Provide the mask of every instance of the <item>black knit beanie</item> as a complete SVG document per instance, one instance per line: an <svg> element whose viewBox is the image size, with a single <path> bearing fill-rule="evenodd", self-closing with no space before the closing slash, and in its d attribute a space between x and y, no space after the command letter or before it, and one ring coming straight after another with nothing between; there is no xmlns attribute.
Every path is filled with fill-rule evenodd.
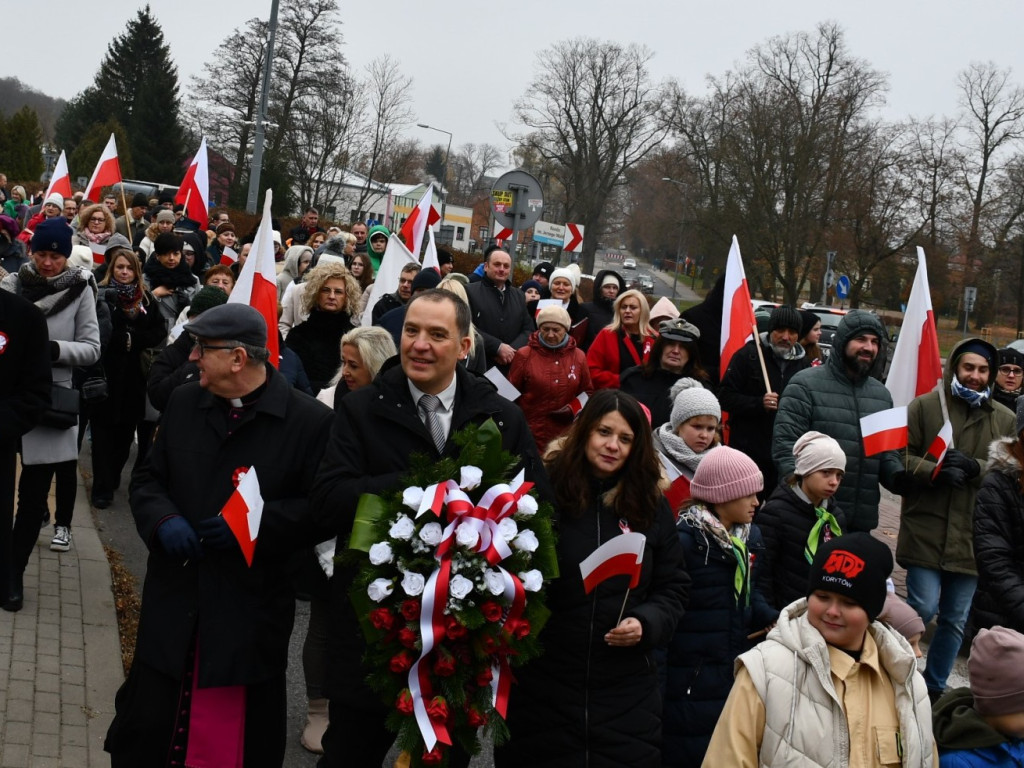
<svg viewBox="0 0 1024 768"><path fill-rule="evenodd" d="M799 333L803 324L803 320L800 311L789 305L782 305L773 309L770 316L769 327L769 331L774 331L781 328L790 329Z"/></svg>
<svg viewBox="0 0 1024 768"><path fill-rule="evenodd" d="M854 601L864 609L870 621L874 621L883 609L887 593L886 581L893 569L893 559L891 551L886 544L863 532L855 532L831 539L819 546L810 568L807 595L819 590L837 593Z"/></svg>

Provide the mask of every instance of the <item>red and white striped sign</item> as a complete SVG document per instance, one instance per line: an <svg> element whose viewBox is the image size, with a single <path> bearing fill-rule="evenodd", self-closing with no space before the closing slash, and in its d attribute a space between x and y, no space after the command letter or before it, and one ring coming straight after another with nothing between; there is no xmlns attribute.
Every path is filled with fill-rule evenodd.
<svg viewBox="0 0 1024 768"><path fill-rule="evenodd" d="M579 224L567 223L565 229L563 251L568 252L582 252L583 248L584 232L584 226Z"/></svg>

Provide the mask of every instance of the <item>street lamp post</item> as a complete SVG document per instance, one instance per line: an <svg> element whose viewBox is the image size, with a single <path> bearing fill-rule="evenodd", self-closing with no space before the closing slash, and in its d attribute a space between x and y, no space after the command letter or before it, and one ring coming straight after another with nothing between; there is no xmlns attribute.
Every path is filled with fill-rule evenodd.
<svg viewBox="0 0 1024 768"><path fill-rule="evenodd" d="M254 214L257 209L258 194L262 167L269 84L274 53L274 44L276 33L279 0L272 0L265 57L259 106L256 114L254 144L250 168L250 175L246 207L247 213Z"/></svg>
<svg viewBox="0 0 1024 768"><path fill-rule="evenodd" d="M445 215L447 195L446 189L447 179L447 175L452 137L452 133L442 129L425 124L419 123L416 127L437 131L448 135L449 139L445 155L442 184L442 201L440 215L442 232L445 225Z"/></svg>
<svg viewBox="0 0 1024 768"><path fill-rule="evenodd" d="M681 216L680 225L680 234L674 268L672 298L675 299L677 294L677 289L678 269L680 258L682 253L684 237L684 221ZM683 183L669 177L663 177L662 181L674 184L680 189L681 198L683 195L684 186Z"/></svg>

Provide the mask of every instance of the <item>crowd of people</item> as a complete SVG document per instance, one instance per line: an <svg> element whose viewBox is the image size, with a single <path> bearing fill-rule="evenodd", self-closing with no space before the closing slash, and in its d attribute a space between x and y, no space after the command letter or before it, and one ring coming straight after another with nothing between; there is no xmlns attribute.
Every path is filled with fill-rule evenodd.
<svg viewBox="0 0 1024 768"><path fill-rule="evenodd" d="M283 238L275 231L279 325L274 329L246 303L227 303L254 237L239 237L226 211L199 225L170 200L139 197L118 217L116 199L33 201L16 185L0 213L0 424L0 603L13 613L26 602L23 575L42 526L51 524L47 495L56 481L52 550L70 550L80 445L91 439L91 503L99 509L126 502L149 552L134 663L120 692L105 746L114 765L281 765L286 741L285 677L297 590L311 601L311 617L301 656L309 704L302 742L324 766L380 765L393 741L386 704L367 685L359 610L349 596L356 570L342 559L362 494L395 491L417 453L437 460L457 455L456 432L491 419L539 497L553 505L560 576L546 586L551 615L542 633L543 656L517 669L507 716L510 739L495 748L495 765L690 766L1024 764L1024 454L1023 351L967 337L948 354L943 387L910 403L907 449L866 456L859 420L893 405L876 374L889 338L875 314L853 309L840 322L829 356L818 348L816 316L786 305L722 368L718 355L722 286L687 311L629 288L614 269L586 279L574 265L537 264L521 287L513 284L513 254L493 246L469 275L442 249L437 270L409 261L395 287L372 305L374 281L391 232L379 224L323 229L314 208ZM624 575L586 590L577 564L623 531L646 535L641 574L628 591ZM221 511L249 471L257 475L264 511L250 567ZM870 532L877 527L881 485L903 499L895 561L907 570L907 603L893 595L891 550ZM970 689L945 690L964 637L971 639ZM495 368L521 393L513 403L481 374ZM954 445L940 458L930 445L948 417ZM126 497L118 487L134 443L137 455ZM922 674L918 641L936 620ZM268 333L278 334L280 360L269 360ZM453 747L449 764L468 765L470 756Z"/></svg>

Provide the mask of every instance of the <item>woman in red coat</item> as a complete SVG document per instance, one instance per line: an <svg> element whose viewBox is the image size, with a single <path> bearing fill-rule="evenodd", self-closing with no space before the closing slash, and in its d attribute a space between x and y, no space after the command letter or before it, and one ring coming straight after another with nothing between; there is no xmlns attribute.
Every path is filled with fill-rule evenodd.
<svg viewBox="0 0 1024 768"><path fill-rule="evenodd" d="M620 372L637 365L641 365L647 361L657 335L649 320L650 312L647 300L639 290L629 290L619 296L613 306L613 321L609 326L599 332L588 350L587 359L595 389L618 388Z"/></svg>
<svg viewBox="0 0 1024 768"><path fill-rule="evenodd" d="M567 430L593 390L586 357L569 334L571 320L567 310L557 306L547 306L538 313L537 320L538 330L530 336L528 345L517 350L512 362L509 377L512 384L523 393L518 401L540 452L544 451L549 442Z"/></svg>

